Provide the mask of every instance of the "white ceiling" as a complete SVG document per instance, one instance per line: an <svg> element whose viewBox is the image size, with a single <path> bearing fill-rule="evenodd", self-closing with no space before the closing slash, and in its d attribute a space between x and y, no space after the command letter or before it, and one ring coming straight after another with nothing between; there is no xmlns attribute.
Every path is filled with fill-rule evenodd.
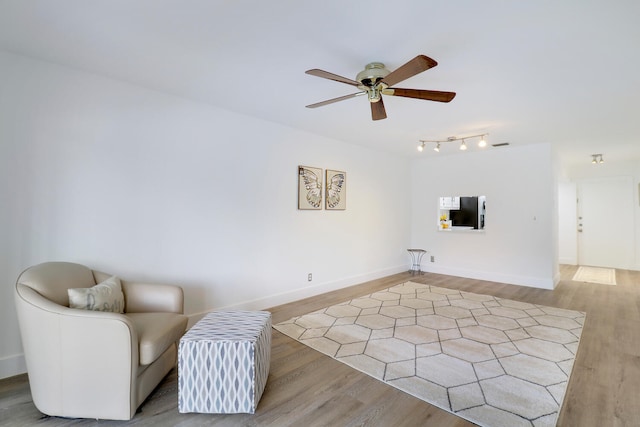
<svg viewBox="0 0 640 427"><path fill-rule="evenodd" d="M552 142L565 162L589 162L591 153L603 153L607 162L640 157L638 106L640 101L640 24L640 3L636 0L437 1L429 0L321 0L0 0L0 49L79 68L347 142L412 156L434 156L434 151L416 152L418 140L489 133L488 143L509 142L513 145ZM398 87L455 91L458 96L449 104L389 96L384 98L388 119L372 122L367 97L359 97L315 109L306 109L305 105L355 92L352 86L304 74L307 69L320 68L352 79L370 61L384 62L391 71L421 53L438 61L438 66L403 82ZM457 151L451 143L447 150Z"/></svg>

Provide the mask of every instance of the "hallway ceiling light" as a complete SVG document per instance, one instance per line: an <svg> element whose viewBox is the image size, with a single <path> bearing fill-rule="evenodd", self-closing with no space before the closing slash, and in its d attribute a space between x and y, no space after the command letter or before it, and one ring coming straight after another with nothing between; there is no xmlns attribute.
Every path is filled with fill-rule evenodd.
<svg viewBox="0 0 640 427"><path fill-rule="evenodd" d="M604 163L603 156L602 154L592 154L592 159L591 163L594 164L600 164Z"/></svg>
<svg viewBox="0 0 640 427"><path fill-rule="evenodd" d="M425 142L423 142L419 145L418 145L417 149L420 153L421 152L423 151L425 146Z"/></svg>
<svg viewBox="0 0 640 427"><path fill-rule="evenodd" d="M440 142L438 142L435 147L434 150L434 151L439 152L440 150ZM424 142L423 143L424 145Z"/></svg>
<svg viewBox="0 0 640 427"><path fill-rule="evenodd" d="M460 145L459 149L463 151L468 149L467 148L465 141L464 140L464 139L463 139Z"/></svg>

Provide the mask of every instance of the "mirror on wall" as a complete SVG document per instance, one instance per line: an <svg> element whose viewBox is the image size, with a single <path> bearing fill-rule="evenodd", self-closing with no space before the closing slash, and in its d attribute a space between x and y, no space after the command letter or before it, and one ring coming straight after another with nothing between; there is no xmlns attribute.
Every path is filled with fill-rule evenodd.
<svg viewBox="0 0 640 427"><path fill-rule="evenodd" d="M438 224L439 230L446 231L465 231L482 230L485 228L486 216L486 196L441 196L439 200Z"/></svg>

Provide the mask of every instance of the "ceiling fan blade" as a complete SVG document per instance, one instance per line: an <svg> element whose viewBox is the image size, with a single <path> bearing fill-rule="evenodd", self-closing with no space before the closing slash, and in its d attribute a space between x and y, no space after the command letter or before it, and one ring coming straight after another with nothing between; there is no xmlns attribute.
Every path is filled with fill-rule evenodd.
<svg viewBox="0 0 640 427"><path fill-rule="evenodd" d="M380 100L376 102L370 102L371 106L372 120L379 120L387 118L386 112L382 98L380 98Z"/></svg>
<svg viewBox="0 0 640 427"><path fill-rule="evenodd" d="M357 86L361 83L335 74L322 70L318 69L311 69L304 72L307 74L335 81L344 83L355 86Z"/></svg>
<svg viewBox="0 0 640 427"><path fill-rule="evenodd" d="M388 86L392 86L413 76L438 65L436 61L424 55L419 55L403 65L386 76L382 81L384 83Z"/></svg>
<svg viewBox="0 0 640 427"><path fill-rule="evenodd" d="M456 96L456 92L449 92L429 90L410 89L392 88L388 88L383 90L383 94L388 95L404 97L427 100L442 102L449 102Z"/></svg>
<svg viewBox="0 0 640 427"><path fill-rule="evenodd" d="M343 96L308 105L305 107L310 108L315 108L330 104L341 101L365 94L367 92L361 91L363 92L359 92L352 94Z"/></svg>

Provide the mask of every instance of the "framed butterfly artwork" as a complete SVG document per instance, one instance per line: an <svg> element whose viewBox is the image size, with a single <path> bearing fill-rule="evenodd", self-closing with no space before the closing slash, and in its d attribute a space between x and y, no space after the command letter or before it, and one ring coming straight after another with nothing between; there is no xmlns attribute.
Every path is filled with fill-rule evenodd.
<svg viewBox="0 0 640 427"><path fill-rule="evenodd" d="M327 210L346 210L346 172L326 169L325 206Z"/></svg>
<svg viewBox="0 0 640 427"><path fill-rule="evenodd" d="M317 168L304 166L298 166L298 210L321 210L322 208L323 177L321 168Z"/></svg>

